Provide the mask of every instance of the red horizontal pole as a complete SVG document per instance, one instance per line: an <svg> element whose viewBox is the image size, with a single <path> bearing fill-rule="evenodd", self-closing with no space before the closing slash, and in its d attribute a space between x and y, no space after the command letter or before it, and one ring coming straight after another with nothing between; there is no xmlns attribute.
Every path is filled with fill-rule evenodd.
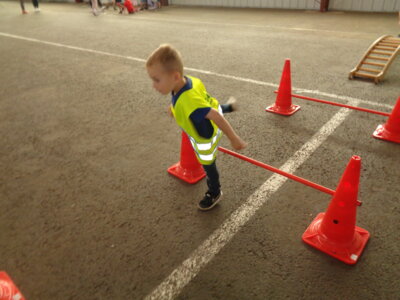
<svg viewBox="0 0 400 300"><path fill-rule="evenodd" d="M292 98L293 97L305 100L317 102L331 105L335 106L344 107L350 109L366 112L384 116L389 117L391 113L387 113L379 111L363 108L357 107L339 103L313 98L299 95L295 94L292 94ZM277 91L274 92L277 93Z"/></svg>
<svg viewBox="0 0 400 300"><path fill-rule="evenodd" d="M218 150L222 152L243 160L260 167L281 175L288 178L296 181L313 188L328 194L332 195L336 192L335 191L325 187L317 184L305 179L289 173L283 171L279 169L258 161L245 156L230 150L222 147L218 147Z"/></svg>

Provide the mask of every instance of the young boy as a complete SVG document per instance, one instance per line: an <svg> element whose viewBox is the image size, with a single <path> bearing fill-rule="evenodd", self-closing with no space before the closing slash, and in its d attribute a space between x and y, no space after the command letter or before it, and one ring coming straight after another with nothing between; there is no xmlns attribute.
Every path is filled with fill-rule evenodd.
<svg viewBox="0 0 400 300"><path fill-rule="evenodd" d="M220 106L217 100L208 94L202 82L197 78L183 75L183 63L179 52L170 45L164 44L155 50L148 59L146 65L148 73L153 82L153 87L159 92L164 95L172 93L172 103L167 110L174 116L177 123L189 137L199 162L202 164L207 176L208 191L198 205L200 210L208 210L214 207L222 198L222 193L219 180L219 174L215 163L218 144L223 132L229 139L234 149L239 150L245 148L246 144L235 132L229 123L223 116L223 112L230 112L235 110L236 106L233 102Z"/></svg>

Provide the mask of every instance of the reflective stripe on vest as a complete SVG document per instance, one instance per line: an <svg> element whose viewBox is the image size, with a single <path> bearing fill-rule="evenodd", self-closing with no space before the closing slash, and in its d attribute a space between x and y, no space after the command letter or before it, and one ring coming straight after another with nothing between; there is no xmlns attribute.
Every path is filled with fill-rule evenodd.
<svg viewBox="0 0 400 300"><path fill-rule="evenodd" d="M210 142L208 143L200 143L196 142L196 140L188 134L188 136L190 140L194 150L200 159L204 161L210 161L214 160L215 157L214 157L217 147L215 148L211 154L203 154L198 151L210 151L213 147L219 140L221 138L222 132L218 127L217 132ZM218 112L223 116L222 106L218 105Z"/></svg>
<svg viewBox="0 0 400 300"><path fill-rule="evenodd" d="M195 152L200 159L204 161L212 161L216 158L214 156L216 151L218 147L215 147L215 148L211 154L205 154L198 152L201 151L210 151L214 145L218 142L222 134L222 130L218 129L217 133L214 137L211 143L204 144L196 143L196 142L193 138L189 136L192 145Z"/></svg>
<svg viewBox="0 0 400 300"><path fill-rule="evenodd" d="M216 150L217 152L218 147L216 147L212 154L206 155L197 153L197 154L201 160L206 161L213 161L215 157L214 157Z"/></svg>
<svg viewBox="0 0 400 300"><path fill-rule="evenodd" d="M197 143L193 137L189 136L190 142L191 140L192 145L195 150L203 151L207 151L211 150L213 146L221 135L221 131L222 130L218 129L216 134L210 143Z"/></svg>

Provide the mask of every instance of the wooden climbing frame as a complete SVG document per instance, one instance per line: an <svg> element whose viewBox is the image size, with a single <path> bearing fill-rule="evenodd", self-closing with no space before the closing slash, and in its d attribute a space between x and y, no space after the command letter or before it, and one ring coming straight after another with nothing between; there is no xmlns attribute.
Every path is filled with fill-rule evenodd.
<svg viewBox="0 0 400 300"><path fill-rule="evenodd" d="M384 75L395 58L400 51L400 39L389 35L385 35L376 40L369 48L355 68L349 73L349 79L358 78L362 78L374 80L376 84L383 80Z"/></svg>

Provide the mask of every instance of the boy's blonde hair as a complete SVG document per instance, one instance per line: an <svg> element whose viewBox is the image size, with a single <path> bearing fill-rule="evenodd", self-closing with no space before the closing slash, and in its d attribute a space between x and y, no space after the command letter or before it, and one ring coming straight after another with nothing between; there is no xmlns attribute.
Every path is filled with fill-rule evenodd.
<svg viewBox="0 0 400 300"><path fill-rule="evenodd" d="M148 58L146 64L147 67L150 67L158 63L168 72L179 72L183 76L183 62L180 53L175 48L168 44L161 44Z"/></svg>

